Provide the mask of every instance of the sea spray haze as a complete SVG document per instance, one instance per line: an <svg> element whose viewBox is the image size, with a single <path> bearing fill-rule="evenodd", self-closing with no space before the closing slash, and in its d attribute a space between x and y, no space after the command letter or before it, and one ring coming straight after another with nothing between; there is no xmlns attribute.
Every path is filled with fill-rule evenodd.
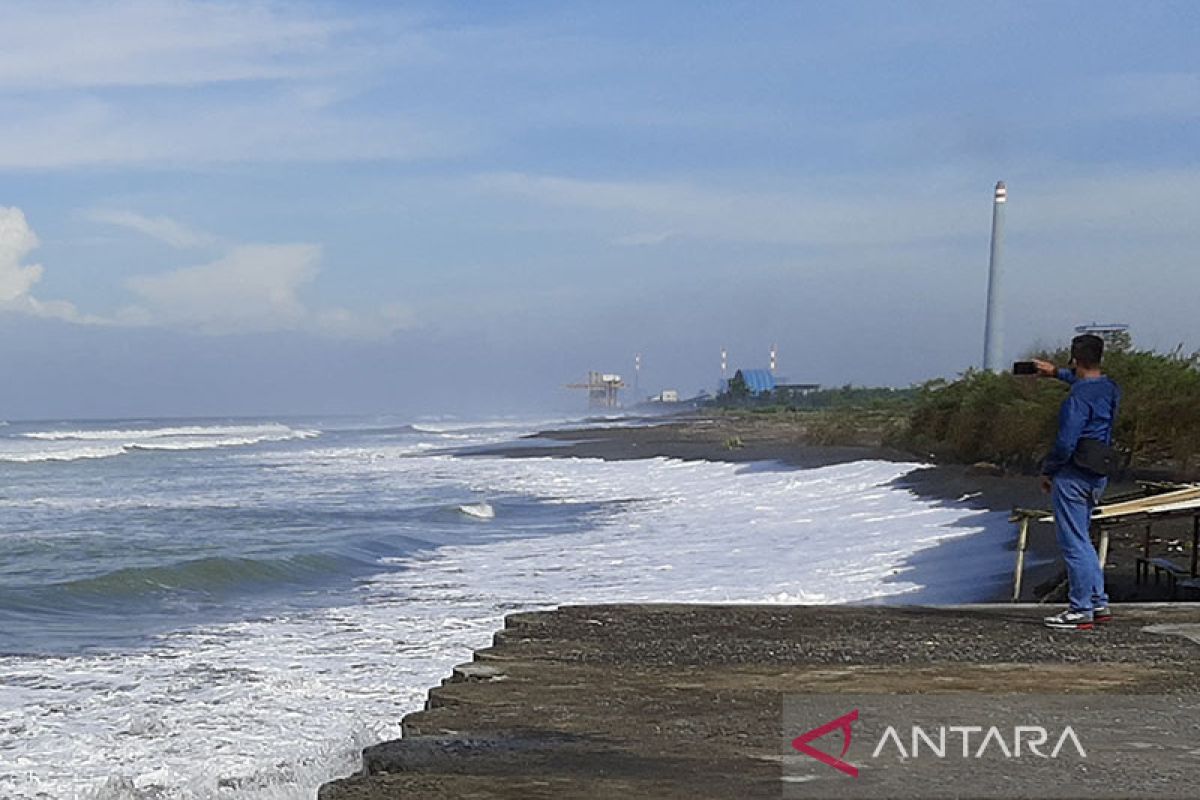
<svg viewBox="0 0 1200 800"><path fill-rule="evenodd" d="M1003 517L924 501L887 485L913 465L865 462L805 471L728 463L460 456L451 451L506 440L544 425L540 421L418 422L380 419L219 420L23 423L0 428L0 717L0 796L7 798L310 798L319 782L352 769L362 745L399 734L399 721L451 667L485 643L507 611L583 601L831 602L983 599L1005 575ZM953 537L977 557L944 565L936 544Z"/></svg>

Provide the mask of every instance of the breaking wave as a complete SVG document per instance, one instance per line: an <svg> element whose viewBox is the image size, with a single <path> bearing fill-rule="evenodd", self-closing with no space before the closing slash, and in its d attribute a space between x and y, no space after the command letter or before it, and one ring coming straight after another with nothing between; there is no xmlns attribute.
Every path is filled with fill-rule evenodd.
<svg viewBox="0 0 1200 800"><path fill-rule="evenodd" d="M185 426L139 429L114 429L51 431L35 431L22 434L22 438L50 441L76 440L83 441L119 441L187 437L235 437L254 438L259 441L267 439L305 438L317 435L314 431L296 430L277 422L258 425L241 425Z"/></svg>
<svg viewBox="0 0 1200 800"><path fill-rule="evenodd" d="M246 446L260 443L312 438L320 435L319 431L293 428L276 423L257 425L182 426L141 429L53 430L28 432L0 441L0 461L27 463L106 458L138 451L181 451Z"/></svg>
<svg viewBox="0 0 1200 800"><path fill-rule="evenodd" d="M480 503L459 505L458 510L468 516L479 519L493 519L495 516L495 511L492 505L485 501Z"/></svg>
<svg viewBox="0 0 1200 800"><path fill-rule="evenodd" d="M345 555L325 553L311 553L271 559L213 556L166 565L125 568L92 577L25 590L13 589L0 592L0 607L28 611L46 608L59 610L116 603L169 594L186 594L212 597L267 590L279 587L316 585L332 577L350 575L367 568L378 569L377 565Z"/></svg>

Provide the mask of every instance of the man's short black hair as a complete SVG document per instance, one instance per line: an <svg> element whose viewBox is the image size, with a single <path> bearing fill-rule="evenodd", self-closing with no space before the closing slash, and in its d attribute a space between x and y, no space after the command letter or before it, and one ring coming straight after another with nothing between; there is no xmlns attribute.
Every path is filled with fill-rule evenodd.
<svg viewBox="0 0 1200 800"><path fill-rule="evenodd" d="M1090 369L1099 367L1103 356L1104 341L1101 337L1094 334L1085 334L1074 337L1071 343L1071 357L1078 366Z"/></svg>

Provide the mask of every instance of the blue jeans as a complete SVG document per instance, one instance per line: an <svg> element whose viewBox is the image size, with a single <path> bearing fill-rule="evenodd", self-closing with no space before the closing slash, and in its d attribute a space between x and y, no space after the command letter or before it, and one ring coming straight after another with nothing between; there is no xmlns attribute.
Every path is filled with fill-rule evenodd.
<svg viewBox="0 0 1200 800"><path fill-rule="evenodd" d="M1092 510L1098 502L1107 484L1107 478L1091 476L1067 465L1054 476L1052 497L1057 539L1067 568L1070 606L1073 611L1089 613L1094 609L1108 606L1108 598L1104 588L1104 577L1097 552L1090 539L1090 525Z"/></svg>

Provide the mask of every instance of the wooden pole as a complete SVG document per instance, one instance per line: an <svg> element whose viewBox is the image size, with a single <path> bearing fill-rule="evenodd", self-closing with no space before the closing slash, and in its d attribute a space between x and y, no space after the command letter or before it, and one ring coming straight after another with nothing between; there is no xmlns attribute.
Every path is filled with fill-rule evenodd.
<svg viewBox="0 0 1200 800"><path fill-rule="evenodd" d="M1136 572L1135 581L1139 584L1149 578L1152 529L1152 520L1147 520L1144 527L1144 531L1142 553L1142 560L1136 564Z"/></svg>
<svg viewBox="0 0 1200 800"><path fill-rule="evenodd" d="M1012 598L1013 602L1019 602L1021 593L1025 555L1027 543L1028 530L1030 519L1028 516L1023 516L1020 521L1020 526L1017 550L1017 558L1014 579L1013 596Z"/></svg>
<svg viewBox="0 0 1200 800"><path fill-rule="evenodd" d="M1192 577L1197 577L1198 557L1198 548L1200 548L1200 514L1193 514L1193 531L1190 572Z"/></svg>

